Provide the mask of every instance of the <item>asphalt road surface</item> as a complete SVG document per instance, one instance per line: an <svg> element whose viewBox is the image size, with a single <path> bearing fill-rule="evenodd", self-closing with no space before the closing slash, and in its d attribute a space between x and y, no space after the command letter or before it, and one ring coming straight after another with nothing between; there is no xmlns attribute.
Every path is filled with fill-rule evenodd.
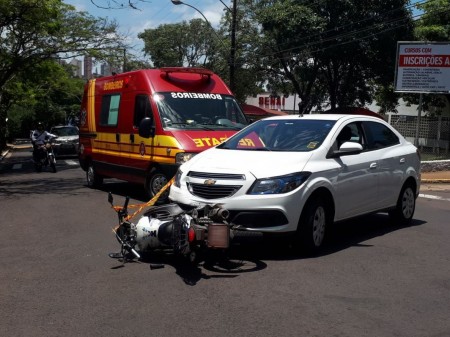
<svg viewBox="0 0 450 337"><path fill-rule="evenodd" d="M268 244L252 243L232 248L223 263L192 266L169 255L155 255L146 260L123 264L119 261L108 257L108 253L120 250L111 229L117 224L116 214L107 202L107 191L113 191L116 204L122 204L124 195L132 196L131 204L146 201L142 189L138 186L112 180L99 191L85 187L85 177L75 158L57 159L58 173L33 171L30 149L22 149L0 162L0 194L1 224L0 247L0 336L16 337L39 336L271 336L373 336L438 337L450 336L450 199L445 188L439 191L428 190L418 200L414 221L410 227L400 227L390 223L386 214L378 214L342 223L335 227L332 238L323 254L313 257L299 255L283 242ZM151 269L151 263L161 263L165 268Z"/></svg>

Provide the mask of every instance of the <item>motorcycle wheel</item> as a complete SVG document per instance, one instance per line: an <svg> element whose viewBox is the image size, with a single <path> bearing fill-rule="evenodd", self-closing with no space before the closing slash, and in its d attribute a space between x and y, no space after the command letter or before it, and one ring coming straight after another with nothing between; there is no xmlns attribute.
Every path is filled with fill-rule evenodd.
<svg viewBox="0 0 450 337"><path fill-rule="evenodd" d="M36 172L41 172L42 170L42 165L39 163L35 163L35 168Z"/></svg>
<svg viewBox="0 0 450 337"><path fill-rule="evenodd" d="M54 158L50 158L50 165L53 173L56 173L57 172L55 160Z"/></svg>

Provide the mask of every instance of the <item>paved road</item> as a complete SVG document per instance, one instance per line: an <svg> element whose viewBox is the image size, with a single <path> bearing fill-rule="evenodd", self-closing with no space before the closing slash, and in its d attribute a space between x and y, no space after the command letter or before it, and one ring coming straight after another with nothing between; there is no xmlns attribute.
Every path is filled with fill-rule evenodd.
<svg viewBox="0 0 450 337"><path fill-rule="evenodd" d="M192 336L391 336L450 336L450 250L449 201L419 197L413 225L404 228L388 223L386 214L378 214L343 223L335 228L333 237L324 253L316 257L299 256L286 246L255 244L232 248L229 264L192 267L170 256L156 255L147 260L124 265L106 255L119 248L110 229L116 224L115 214L106 201L106 191L111 190L116 196L116 203L121 203L123 195L131 195L133 204L145 201L141 187L116 181L107 182L102 190L91 190L84 185L84 172L68 159L58 160L58 173L35 173L29 163L30 152L24 150L0 165L0 202L2 213L2 233L0 237L0 336L16 337L39 336L177 336L186 334ZM150 262L164 262L165 268L150 270Z"/></svg>

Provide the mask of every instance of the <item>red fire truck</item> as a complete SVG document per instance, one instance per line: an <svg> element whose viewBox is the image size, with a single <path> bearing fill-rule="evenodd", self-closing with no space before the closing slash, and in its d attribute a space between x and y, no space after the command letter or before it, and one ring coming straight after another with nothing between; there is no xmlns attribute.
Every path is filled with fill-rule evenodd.
<svg viewBox="0 0 450 337"><path fill-rule="evenodd" d="M207 69L195 68L172 67L168 68L140 70L90 80L85 86L80 115L80 137L79 160L82 168L86 173L87 186L94 187L100 185L104 178L115 178L143 185L149 197L154 196L174 175L179 165L198 153L220 143L248 124L239 105L229 89L217 75Z"/></svg>

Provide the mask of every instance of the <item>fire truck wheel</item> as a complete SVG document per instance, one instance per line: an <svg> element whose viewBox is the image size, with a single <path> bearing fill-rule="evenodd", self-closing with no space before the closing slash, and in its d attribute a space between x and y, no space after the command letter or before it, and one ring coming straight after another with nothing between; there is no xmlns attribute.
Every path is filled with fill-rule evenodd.
<svg viewBox="0 0 450 337"><path fill-rule="evenodd" d="M87 186L91 188L99 187L103 182L103 177L98 174L95 170L91 161L88 165L88 168L86 172L86 176Z"/></svg>
<svg viewBox="0 0 450 337"><path fill-rule="evenodd" d="M146 182L146 186L145 187L147 195L149 198L153 198L161 189L163 187L168 183L168 179L167 176L162 173L158 171L156 171L149 175L149 176ZM164 202L168 199L169 192L167 189L158 199L158 203Z"/></svg>

